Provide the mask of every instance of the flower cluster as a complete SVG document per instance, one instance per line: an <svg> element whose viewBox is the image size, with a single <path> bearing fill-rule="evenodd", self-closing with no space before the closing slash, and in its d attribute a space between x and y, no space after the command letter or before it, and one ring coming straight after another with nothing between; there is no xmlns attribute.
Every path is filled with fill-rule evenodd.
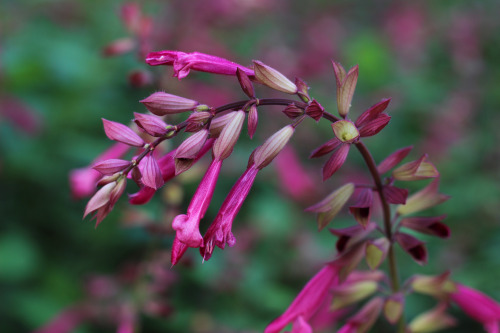
<svg viewBox="0 0 500 333"><path fill-rule="evenodd" d="M209 106L190 99L163 92L156 92L140 101L151 114L135 114L132 125L128 126L103 119L104 129L108 138L118 143L96 160L92 167L75 172L72 177L76 196L87 194L97 185L101 187L88 202L84 216L93 214L99 224L109 213L125 190L127 180L133 180L141 189L130 197L131 204L144 204L167 182L189 169L210 151L211 161L185 212L174 217L171 225L175 233L171 252L171 264L177 264L188 248L198 248L203 260L210 260L215 247L234 246L236 240L232 230L233 223L251 189L259 171L269 165L284 149L299 125L307 118L330 121L332 130L330 139L310 153L310 158L318 158L331 154L322 169L323 180L329 179L343 166L352 147L360 151L374 183L349 182L333 190L322 200L306 209L316 214L319 231L327 227L344 208L348 208L357 224L344 228L331 228L329 232L337 238L335 258L324 266L305 286L286 311L267 326L265 333L279 333L291 323L293 332L311 332L333 322L344 320L338 332L368 332L381 314L389 324L399 327L400 332L430 332L453 325L456 321L445 311L454 302L473 318L482 323L488 332L499 332L500 306L485 295L451 280L446 273L436 277L415 275L401 284L395 258L396 244L418 264L423 265L428 261L426 245L419 234L445 238L450 237L450 229L443 221L446 215L430 216L420 213L449 199L447 195L439 193L439 173L426 154L412 161L401 164L413 147L400 148L377 164L363 140L379 133L387 126L391 118L386 112L391 99L383 99L363 112L353 121L349 117L358 78L358 66L346 71L338 62L332 62L336 85L338 116L326 111L320 103L309 95L309 87L301 78L292 81L275 69L259 61L254 61L250 68L225 59L197 52L161 51L147 54L146 61L151 66L164 65L173 66L175 78L184 79L191 70L233 76L238 82L247 99L218 106ZM202 236L200 226L210 204L224 161L232 156L246 119L249 137L253 139L258 123L258 109L267 105L281 105L290 123L273 134L253 151L249 157L246 169L230 190L211 224ZM406 323L405 314L406 299L414 292L433 296L438 302L436 308L422 314ZM254 88L255 83L297 98L270 99L256 98ZM161 143L183 133L192 133L176 148L161 157L159 149ZM422 189L410 195L400 182L429 181ZM168 124L166 118L173 114L189 114L182 123ZM131 160L120 159L132 148L135 152ZM388 261L388 272L380 271L381 263ZM364 261L369 270L359 270ZM311 188L307 181L299 186ZM377 216L377 204L382 216ZM283 179L294 179L283 174Z"/></svg>

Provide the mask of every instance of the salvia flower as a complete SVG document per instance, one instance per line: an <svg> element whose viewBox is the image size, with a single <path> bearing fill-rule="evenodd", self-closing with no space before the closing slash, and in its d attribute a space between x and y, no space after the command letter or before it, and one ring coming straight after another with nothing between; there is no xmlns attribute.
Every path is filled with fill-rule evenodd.
<svg viewBox="0 0 500 333"><path fill-rule="evenodd" d="M128 127L122 124L115 122L107 120L103 118L102 121L103 121L104 129L105 133L109 139L129 145L129 146L142 147L145 145L145 142L140 138L138 134Z"/></svg>
<svg viewBox="0 0 500 333"><path fill-rule="evenodd" d="M252 164L241 176L234 185L224 201L217 215L207 231L203 239L203 244L200 248L200 253L205 260L207 260L211 257L215 245L222 249L224 249L226 243L230 246L235 245L235 238L231 230L232 224L252 186L259 169L253 164Z"/></svg>
<svg viewBox="0 0 500 333"><path fill-rule="evenodd" d="M122 176L118 178L118 180L109 183L105 185L95 193L95 195L91 198L87 204L84 214L84 218L91 213L95 213L96 223L96 227L100 224L103 219L107 216L112 209L119 198L123 193L125 189L126 185L126 178Z"/></svg>
<svg viewBox="0 0 500 333"><path fill-rule="evenodd" d="M214 159L210 165L205 175L201 181L195 193L192 198L186 214L177 215L172 222L173 229L176 230L176 238L181 242L190 247L200 247L203 243L203 239L199 230L199 224L209 206L221 168L222 160L218 159Z"/></svg>
<svg viewBox="0 0 500 333"><path fill-rule="evenodd" d="M457 288L456 291L451 294L451 300L456 304L469 316L475 320L483 324L485 330L489 333L498 333L500 330L500 304L494 300L479 291L460 284L456 284Z"/></svg>
<svg viewBox="0 0 500 333"><path fill-rule="evenodd" d="M292 94L296 94L298 90L297 86L285 76L281 73L275 69L259 61L253 61L254 65L255 77L261 83L271 88L285 93Z"/></svg>
<svg viewBox="0 0 500 333"><path fill-rule="evenodd" d="M308 282L288 308L283 314L272 322L265 328L264 333L279 333L284 327L293 322L300 316L302 317L304 321L308 321L318 310L323 303L325 298L328 297L330 288L338 283L338 273L339 267L332 262L324 267Z"/></svg>
<svg viewBox="0 0 500 333"><path fill-rule="evenodd" d="M156 92L140 101L150 112L158 116L164 116L170 114L174 114L193 110L200 104L196 101L163 92Z"/></svg>
<svg viewBox="0 0 500 333"><path fill-rule="evenodd" d="M294 132L294 127L291 125L287 125L275 133L265 141L262 145L255 149L253 153L253 160L257 168L261 169L271 163L274 158L278 155L288 142L292 136Z"/></svg>
<svg viewBox="0 0 500 333"><path fill-rule="evenodd" d="M231 113L232 117L226 124L221 132L219 136L216 140L213 147L213 154L215 158L223 160L230 156L237 141L241 132L242 126L244 122L245 116L245 112L241 111L236 111Z"/></svg>
<svg viewBox="0 0 500 333"><path fill-rule="evenodd" d="M237 68L241 70L250 77L254 77L254 72L250 69L228 60L215 56L197 52L190 53L186 53L178 51L167 51L152 52L148 54L146 58L146 63L153 66L162 65L170 65L174 67L174 77L177 77L179 80L186 77L189 73L191 69L193 70L217 74L230 75L236 75Z"/></svg>

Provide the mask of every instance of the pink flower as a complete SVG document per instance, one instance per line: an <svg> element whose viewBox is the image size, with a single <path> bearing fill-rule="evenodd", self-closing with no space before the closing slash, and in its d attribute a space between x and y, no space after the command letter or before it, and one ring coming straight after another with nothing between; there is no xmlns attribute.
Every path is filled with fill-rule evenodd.
<svg viewBox="0 0 500 333"><path fill-rule="evenodd" d="M186 214L177 215L174 219L172 225L173 229L177 231L176 238L181 242L190 247L199 247L203 245L203 239L199 230L199 224L205 213L208 207L212 197L219 174L222 163L222 160L218 159L214 159L208 169L191 201Z"/></svg>
<svg viewBox="0 0 500 333"><path fill-rule="evenodd" d="M279 332L290 323L296 321L300 316L304 321L308 321L318 310L324 303L325 298L329 297L329 289L338 283L338 274L340 267L331 263L321 269L305 286L285 312L281 316L277 318L266 327L264 333L277 333ZM302 322L300 326L304 327Z"/></svg>
<svg viewBox="0 0 500 333"><path fill-rule="evenodd" d="M175 171L175 158L176 150L174 150L157 160L158 164L163 180L165 183L169 181L176 176ZM155 194L156 190L152 188L147 186L143 186L139 191L133 194L129 195L129 203L136 205L140 205L145 204L150 201ZM214 139L208 139L202 149L198 153L198 154L194 160L193 164L199 160L202 157L210 150L214 143Z"/></svg>
<svg viewBox="0 0 500 333"><path fill-rule="evenodd" d="M466 314L484 325L484 329L489 333L498 333L500 330L500 304L484 294L476 290L457 283L456 285L457 289L451 296L452 301L456 303Z"/></svg>
<svg viewBox="0 0 500 333"><path fill-rule="evenodd" d="M230 246L235 245L235 238L231 231L232 224L252 186L259 169L253 164L252 164L237 181L227 196L220 209L215 219L210 226L203 239L203 244L200 248L200 253L204 259L207 260L211 257L215 245L222 249L224 249L226 243Z"/></svg>
<svg viewBox="0 0 500 333"><path fill-rule="evenodd" d="M179 80L186 77L189 73L191 69L204 72L227 75L235 75L238 68L250 77L254 77L254 71L238 64L222 58L198 52L188 53L177 51L167 51L152 52L148 54L146 58L146 63L153 66L162 65L172 65L174 68L174 77L178 77Z"/></svg>
<svg viewBox="0 0 500 333"><path fill-rule="evenodd" d="M74 198L79 199L91 195L95 191L97 180L103 175L89 166L84 168L75 169L70 172L69 178L71 191ZM116 143L95 159L92 165L100 161L118 158L124 155L128 151L130 147L121 143Z"/></svg>

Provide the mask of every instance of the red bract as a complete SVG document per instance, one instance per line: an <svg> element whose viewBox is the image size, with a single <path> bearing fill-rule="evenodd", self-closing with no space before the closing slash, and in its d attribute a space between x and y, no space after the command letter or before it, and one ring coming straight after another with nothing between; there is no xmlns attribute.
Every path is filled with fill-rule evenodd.
<svg viewBox="0 0 500 333"><path fill-rule="evenodd" d="M204 72L227 75L235 75L238 68L250 77L254 77L254 72L250 69L225 59L218 57L198 52L188 53L177 51L160 51L149 53L146 58L146 62L150 65L154 66L161 65L172 65L174 68L174 77L177 77L179 80L186 77L189 73L191 69Z"/></svg>

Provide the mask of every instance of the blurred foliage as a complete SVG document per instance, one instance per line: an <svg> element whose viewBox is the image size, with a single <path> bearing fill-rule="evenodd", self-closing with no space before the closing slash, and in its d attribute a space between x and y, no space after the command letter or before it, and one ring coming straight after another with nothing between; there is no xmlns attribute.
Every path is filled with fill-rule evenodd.
<svg viewBox="0 0 500 333"><path fill-rule="evenodd" d="M391 124L376 137L365 140L378 162L397 148L414 144L413 158L426 151L441 173L441 191L452 196L451 200L428 213L449 215L445 222L452 228L452 238L444 241L427 238L430 264L420 268L401 252L398 261L403 279L417 272L434 274L451 269L454 279L500 299L498 280L500 276L499 151L500 41L497 1L360 1L314 1L214 0L209 7L204 0L149 1L140 2L145 14L153 18L152 50L175 49L216 54L246 64L257 58L289 75L302 77L311 85L311 93L328 111L335 112L335 85L330 59L342 62L347 67L359 63L360 75L351 113L353 118L383 97L393 97L389 109ZM169 67L148 69L137 50L115 57L102 57L102 49L112 41L129 35L119 19L120 1L3 0L0 6L0 209L0 332L28 332L46 323L63 309L87 298L83 283L92 275L112 275L126 265L150 259L158 251L169 251L173 236L152 235L139 226L125 226L122 220L133 221L135 214L144 214L166 226L177 211L185 208L204 170L196 167L183 177L184 187L175 182L164 188L148 206L129 208L124 197L98 230L91 221L81 219L86 200L73 200L68 184L69 171L87 165L110 144L103 133L100 117L126 123L134 112L146 111L137 101L160 89L209 103L220 104L243 98L234 79L195 73L178 83ZM281 193L274 168L262 172L235 223L236 247L215 251L211 260L202 264L194 248L187 252L188 261L172 269L178 280L166 294L174 312L164 320L145 315L140 317L142 332L257 332L285 309L307 280L334 254L334 238L326 231L318 234L313 216L302 212L309 202L295 202ZM309 151L332 136L330 125L309 122L297 131L293 144L311 172L321 194L328 193L345 178L366 172L360 157L351 151L349 162L330 180L321 184L319 173L322 161L306 161ZM234 155L226 163L206 220L213 218L229 189L245 167L248 155L258 143L287 120L269 107L269 116L260 111L256 140L239 142ZM130 85L126 76L133 70L150 70L156 84L139 88ZM406 316L410 319L434 302L426 297L410 296ZM461 326L449 332L472 332L481 328L457 311ZM110 332L111 325L85 323L76 332ZM174 188L183 199L180 208L164 200ZM353 223L347 214L333 223L340 227ZM269 96L268 90L258 89L260 96ZM408 184L414 191L424 184ZM16 99L15 107L4 101Z"/></svg>

